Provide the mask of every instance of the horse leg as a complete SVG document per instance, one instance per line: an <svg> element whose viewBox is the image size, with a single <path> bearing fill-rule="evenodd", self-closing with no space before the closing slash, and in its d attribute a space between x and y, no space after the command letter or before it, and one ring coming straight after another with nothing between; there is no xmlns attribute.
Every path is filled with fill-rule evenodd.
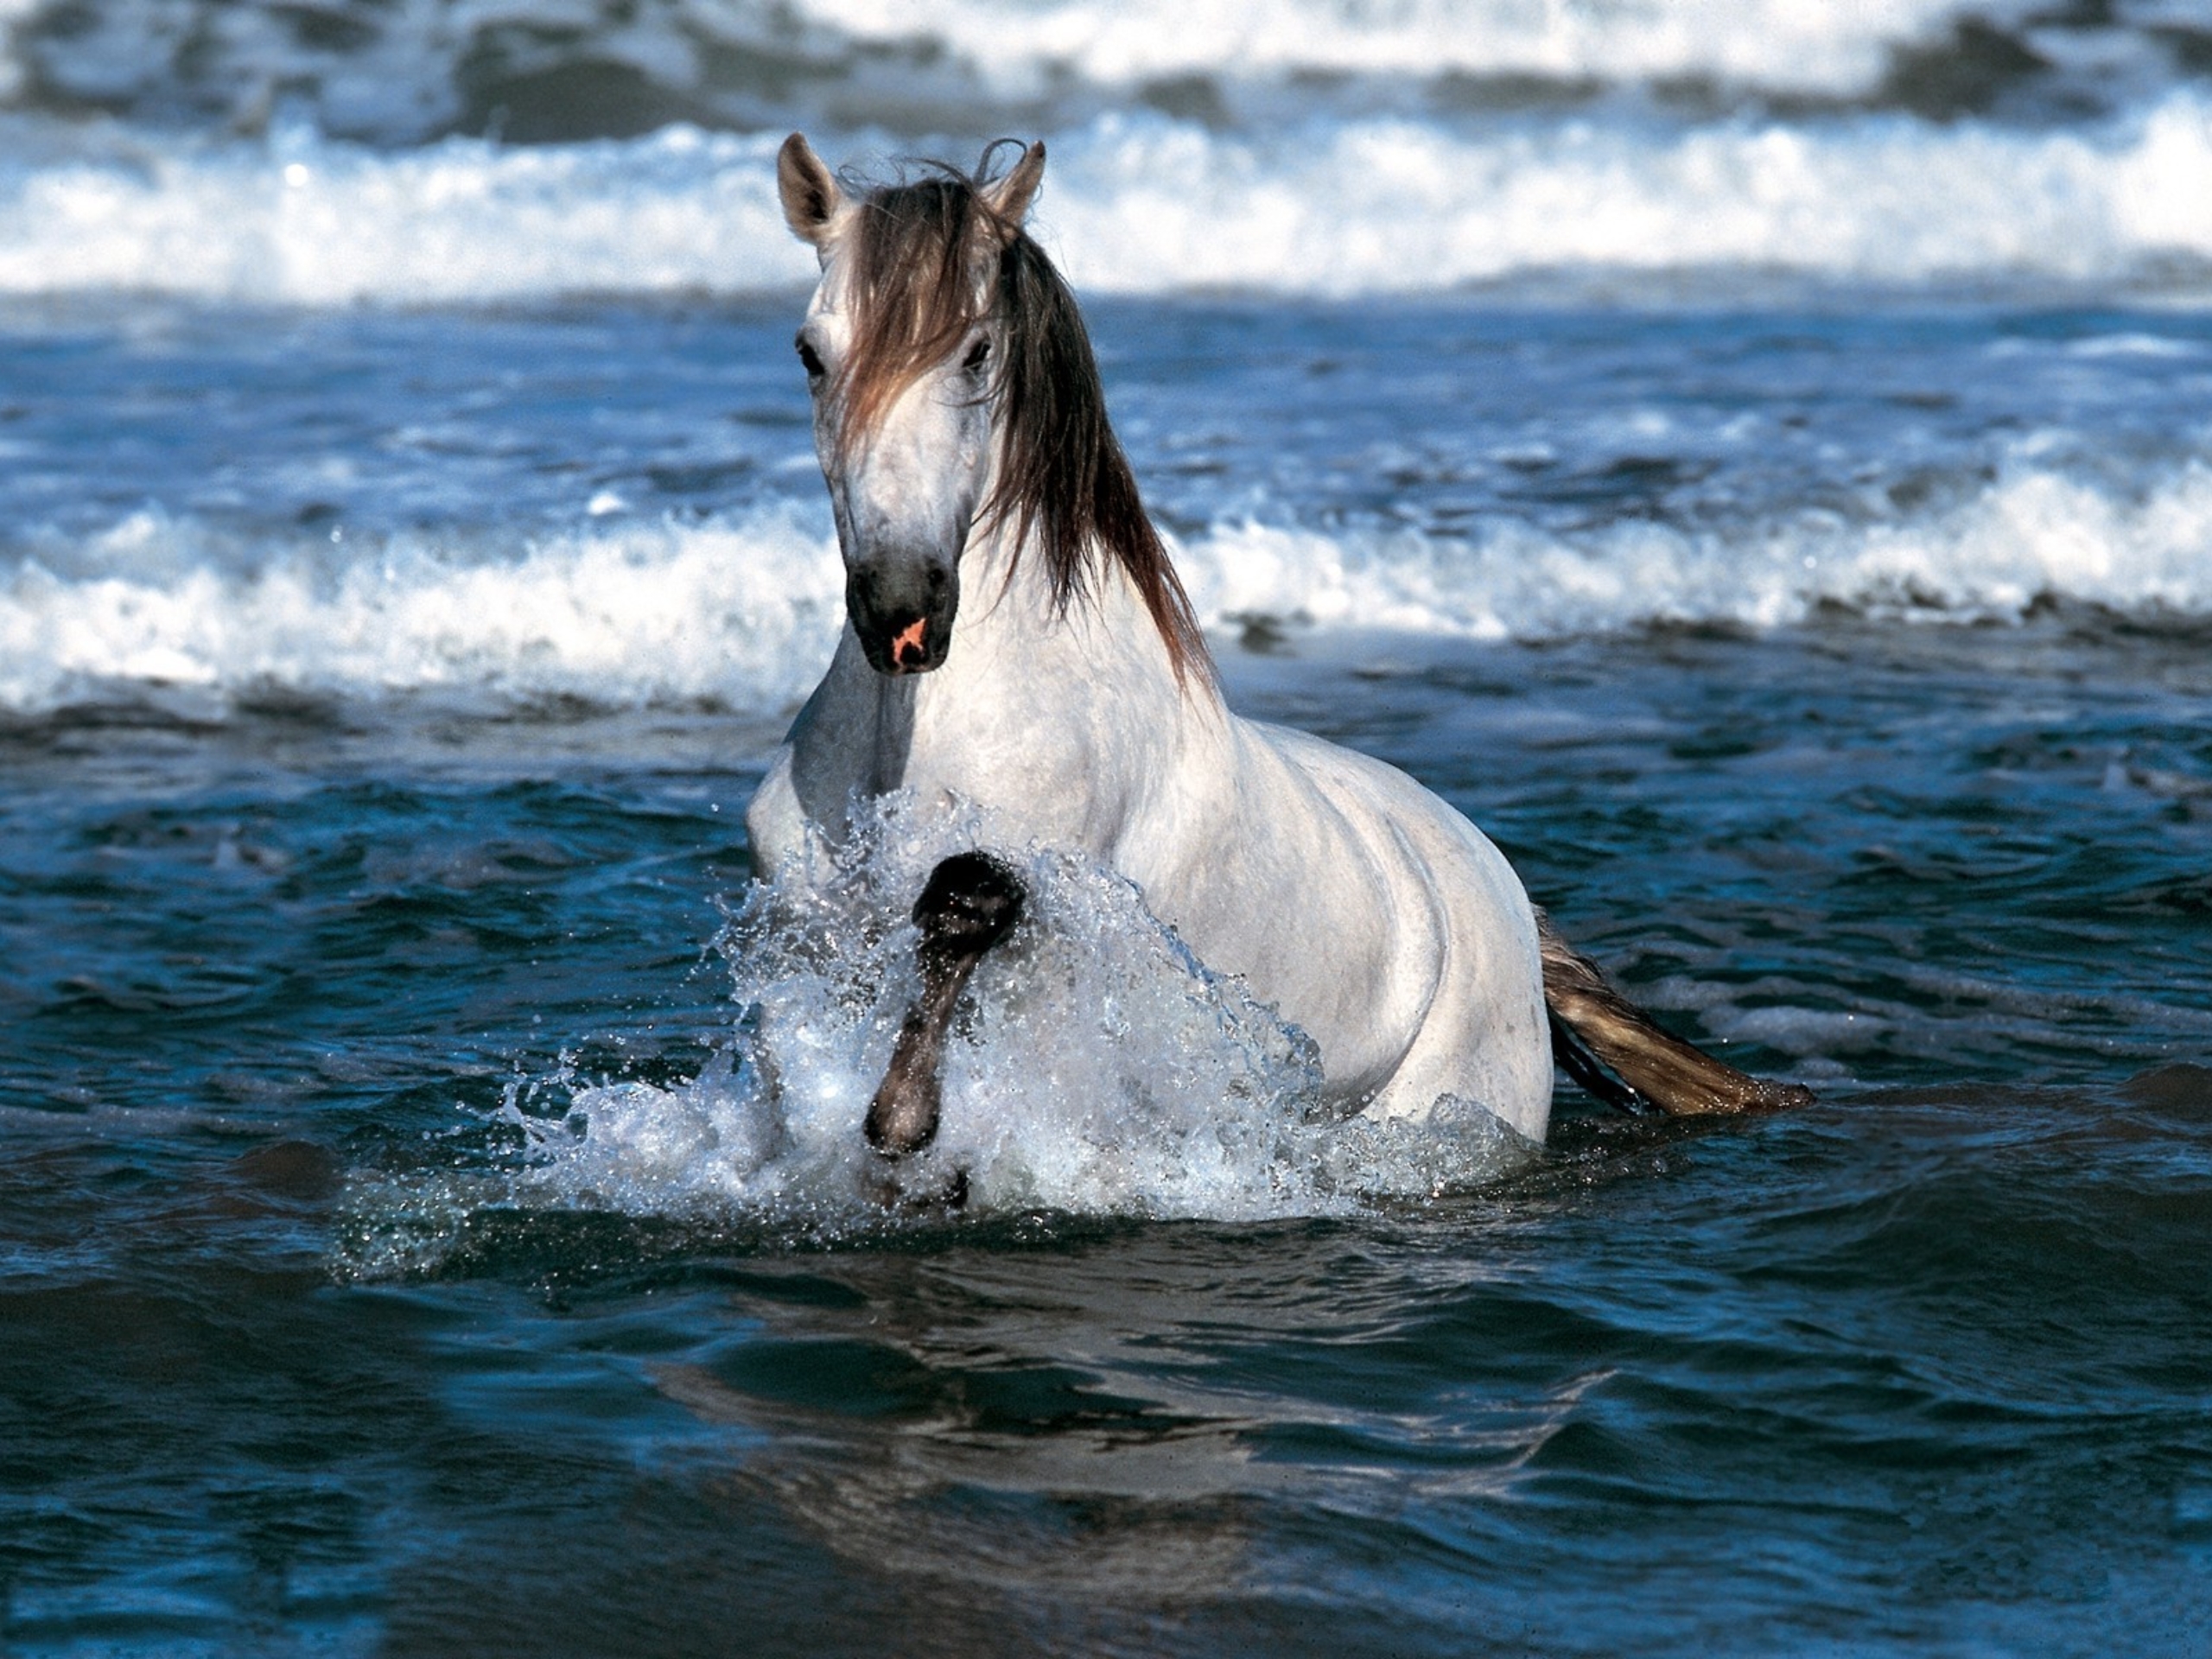
<svg viewBox="0 0 2212 1659"><path fill-rule="evenodd" d="M1012 928L1023 909L1024 890L1017 874L1002 861L980 851L951 855L937 865L914 907L912 918L923 934L916 953L922 988L903 1020L891 1060L867 1115L866 1133L870 1144L889 1158L912 1153L926 1146L937 1132L941 1103L940 1060L953 1009L979 960Z"/></svg>
<svg viewBox="0 0 2212 1659"><path fill-rule="evenodd" d="M1666 1032L1610 985L1595 964L1567 944L1540 908L1536 912L1546 1002L1552 1024L1554 1052L1564 1070L1605 1103L1632 1110L1640 1101L1670 1115L1718 1114L1801 1106L1813 1102L1813 1092L1799 1085L1772 1083L1741 1072ZM1598 1070L1598 1063L1611 1071L1618 1084Z"/></svg>

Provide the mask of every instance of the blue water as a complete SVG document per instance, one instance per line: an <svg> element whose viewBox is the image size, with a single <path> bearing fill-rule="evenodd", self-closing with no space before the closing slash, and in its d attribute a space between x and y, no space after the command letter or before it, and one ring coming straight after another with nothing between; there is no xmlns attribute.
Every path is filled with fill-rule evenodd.
<svg viewBox="0 0 2212 1659"><path fill-rule="evenodd" d="M1577 12L1567 34L1512 4L1149 12L971 0L917 28L862 3L595 13L564 34L430 6L344 14L253 6L143 12L124 3L14 12L0 30L0 1642L10 1653L2212 1654L2212 308L2203 23L2180 9L1899 6L1875 22L1769 0L1739 29L1687 6ZM1489 830L1563 929L1675 1030L1821 1097L1792 1114L1709 1126L1620 1118L1563 1087L1548 1144L1520 1160L1477 1135L1374 1144L1305 1122L1278 1027L1177 965L1114 889L1058 893L1070 996L1111 986L1120 1021L982 1022L978 1067L1025 1198L886 1210L847 1180L752 1157L745 1006L815 959L750 911L743 805L836 636L841 581L790 343L806 272L770 194L773 144L801 121L835 160L1042 129L1053 149L1040 226L1087 301L1116 423L1208 626L1232 703L1396 762ZM822 977L829 1065L864 1072L860 946ZM1162 1107L1214 1077L1270 1083L1217 1140ZM1057 1176L1066 1122L1116 1126Z"/></svg>

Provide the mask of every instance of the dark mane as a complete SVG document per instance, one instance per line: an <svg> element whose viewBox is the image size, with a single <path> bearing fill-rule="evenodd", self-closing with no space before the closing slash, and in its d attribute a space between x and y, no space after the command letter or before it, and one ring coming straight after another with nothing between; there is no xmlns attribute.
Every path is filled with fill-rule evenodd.
<svg viewBox="0 0 2212 1659"><path fill-rule="evenodd" d="M1075 297L1037 242L990 207L986 167L973 177L946 168L863 196L849 251L855 334L835 393L841 446L859 445L898 393L959 347L976 325L995 315L1004 327L991 390L999 405L998 478L978 521L1011 530L1016 562L1032 547L1045 561L1051 592L1061 610L1086 600L1104 559L1116 560L1135 585L1166 645L1178 677L1211 679L1213 666L1192 604L1143 506L1133 474L1109 423L1095 358Z"/></svg>

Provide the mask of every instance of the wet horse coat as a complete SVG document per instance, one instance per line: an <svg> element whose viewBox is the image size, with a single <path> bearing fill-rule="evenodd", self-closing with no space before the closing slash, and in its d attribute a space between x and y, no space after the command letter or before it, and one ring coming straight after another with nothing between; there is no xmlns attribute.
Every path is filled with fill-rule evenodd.
<svg viewBox="0 0 2212 1659"><path fill-rule="evenodd" d="M804 880L810 855L837 845L855 802L907 790L921 810L977 815L997 845L1071 849L1129 878L1211 969L1239 976L1318 1044L1329 1096L1344 1110L1421 1117L1446 1096L1478 1103L1529 1137L1545 1134L1554 1081L1539 918L1506 859L1468 820L1395 768L1307 735L1236 717L1222 702L1198 626L1108 423L1094 360L1072 296L1021 224L1043 170L1041 144L997 179L940 173L861 194L847 194L796 134L779 158L784 209L795 232L817 248L823 272L796 343L814 392L817 440L847 568L847 621L829 671L800 714L747 815L756 859L771 878ZM920 1144L929 1129L883 1140L881 1102L869 1128L890 1151Z"/></svg>

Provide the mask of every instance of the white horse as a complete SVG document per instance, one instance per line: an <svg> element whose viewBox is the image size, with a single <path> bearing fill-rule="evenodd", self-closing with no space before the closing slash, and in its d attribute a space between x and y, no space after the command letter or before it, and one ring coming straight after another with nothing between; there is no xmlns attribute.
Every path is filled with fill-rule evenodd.
<svg viewBox="0 0 2212 1659"><path fill-rule="evenodd" d="M1040 143L1001 175L934 169L914 181L849 193L797 133L779 156L782 207L793 232L817 250L823 274L796 341L814 398L816 440L847 570L847 622L829 671L800 714L746 816L756 861L770 878L803 879L810 855L838 843L855 802L907 790L921 809L976 814L1007 844L1068 849L1126 876L1211 969L1237 976L1318 1044L1327 1094L1344 1111L1419 1119L1446 1096L1478 1103L1531 1140L1544 1136L1553 1094L1554 1046L1577 1078L1618 1098L1631 1092L1670 1111L1725 1111L1791 1098L1659 1032L1549 931L1498 849L1458 812L1395 768L1302 734L1239 718L1224 705L1198 623L1109 425L1096 364L1072 295L1022 225L1044 171ZM925 986L868 1121L870 1139L893 1155L925 1144L937 1126L936 1062L948 1016L975 962L1019 915L1019 879L982 849L942 865L917 907ZM1606 1078L1557 1023L1565 1022L1629 1087Z"/></svg>

